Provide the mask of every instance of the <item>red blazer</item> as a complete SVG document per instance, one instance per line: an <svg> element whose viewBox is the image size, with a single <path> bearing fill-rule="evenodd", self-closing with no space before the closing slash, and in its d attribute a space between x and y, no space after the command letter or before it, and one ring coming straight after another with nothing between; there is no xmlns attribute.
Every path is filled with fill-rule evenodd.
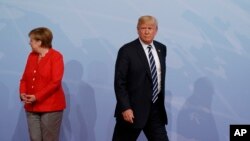
<svg viewBox="0 0 250 141"><path fill-rule="evenodd" d="M32 104L25 104L24 106L26 110L26 111L33 112L46 112L57 111L65 109L66 105L65 97L64 94L62 86L62 80L64 69L63 56L57 51L53 49L49 49L49 51L38 63L38 54L34 52L31 52L28 57L25 69L22 77L20 81L20 93L31 94L36 96L36 100L37 101Z"/></svg>

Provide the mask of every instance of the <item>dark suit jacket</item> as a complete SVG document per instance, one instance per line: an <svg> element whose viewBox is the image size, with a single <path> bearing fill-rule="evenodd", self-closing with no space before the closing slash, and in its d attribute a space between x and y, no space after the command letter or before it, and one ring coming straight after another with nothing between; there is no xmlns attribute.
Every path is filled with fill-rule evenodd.
<svg viewBox="0 0 250 141"><path fill-rule="evenodd" d="M129 43L128 43L121 47L118 53L115 69L115 91L117 102L115 113L115 117L117 118L117 122L124 122L122 115L122 112L130 108L133 110L135 118L133 125L136 128L143 128L147 121L152 104L152 81L150 69L148 61L145 53L139 39L137 39ZM167 124L167 117L165 108L164 104L165 82L165 76L166 66L165 62L166 56L166 46L156 41L152 41L157 51L159 58L161 66L161 91L158 97L159 107L162 115L163 115L165 123Z"/></svg>

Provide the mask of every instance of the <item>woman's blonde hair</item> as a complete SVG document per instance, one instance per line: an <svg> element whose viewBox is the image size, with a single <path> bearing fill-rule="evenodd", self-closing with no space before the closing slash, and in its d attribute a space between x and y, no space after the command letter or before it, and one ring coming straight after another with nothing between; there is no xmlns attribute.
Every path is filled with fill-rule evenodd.
<svg viewBox="0 0 250 141"><path fill-rule="evenodd" d="M50 29L49 29L45 27L40 27L36 28L30 31L29 33L29 37L35 40L40 41L41 41L41 47L48 48L52 48L52 43L53 35Z"/></svg>

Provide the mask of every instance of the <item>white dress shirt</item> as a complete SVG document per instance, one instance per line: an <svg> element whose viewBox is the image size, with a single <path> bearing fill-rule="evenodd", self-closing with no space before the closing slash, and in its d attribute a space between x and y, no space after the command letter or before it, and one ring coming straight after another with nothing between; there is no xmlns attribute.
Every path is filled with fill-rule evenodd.
<svg viewBox="0 0 250 141"><path fill-rule="evenodd" d="M154 57L156 68L157 73L158 87L158 94L161 90L161 67L159 59L156 48L155 47L153 43L151 43L149 44L153 47L151 49L153 57ZM147 59L150 66L149 54L148 51L149 50L148 46L150 46L144 43L140 40L140 42L142 46L147 57Z"/></svg>

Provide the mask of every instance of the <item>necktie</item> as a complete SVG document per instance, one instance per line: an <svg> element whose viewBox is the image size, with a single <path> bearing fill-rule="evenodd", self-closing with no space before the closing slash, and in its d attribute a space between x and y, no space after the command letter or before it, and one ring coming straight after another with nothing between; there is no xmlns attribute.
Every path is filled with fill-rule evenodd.
<svg viewBox="0 0 250 141"><path fill-rule="evenodd" d="M155 60L152 53L152 46L150 45L149 44L148 49L149 58L150 66L151 74L153 86L152 98L152 102L155 103L158 98L158 85L157 74Z"/></svg>

